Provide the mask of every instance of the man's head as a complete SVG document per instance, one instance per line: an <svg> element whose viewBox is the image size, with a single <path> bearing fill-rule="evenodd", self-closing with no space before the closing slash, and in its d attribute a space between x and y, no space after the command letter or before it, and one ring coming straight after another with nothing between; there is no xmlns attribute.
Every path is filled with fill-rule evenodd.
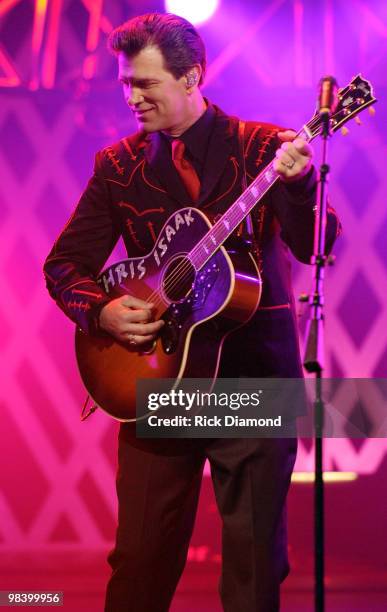
<svg viewBox="0 0 387 612"><path fill-rule="evenodd" d="M203 109L203 102L198 86L202 83L206 64L205 50L203 42L193 26L183 18L174 15L153 13L133 18L113 31L109 38L109 47L118 56L119 78L123 86L125 99L145 131L165 130L177 136L196 120L199 108L201 113Z"/></svg>

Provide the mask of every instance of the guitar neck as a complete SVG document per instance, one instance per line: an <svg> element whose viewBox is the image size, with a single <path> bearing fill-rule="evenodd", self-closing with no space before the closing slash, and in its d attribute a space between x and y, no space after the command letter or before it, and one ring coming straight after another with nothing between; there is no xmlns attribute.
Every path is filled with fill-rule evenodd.
<svg viewBox="0 0 387 612"><path fill-rule="evenodd" d="M273 167L272 160L253 181L250 185L218 221L211 227L207 233L191 251L188 256L196 270L200 270L211 256L219 249L245 218L260 201L274 183L278 180L278 176ZM330 130L335 132L350 119L369 106L375 103L376 99L373 95L373 89L371 83L358 74L351 81L347 86L339 90L335 109L329 120ZM296 135L308 142L312 140L320 133L321 125L321 117L316 113L301 129Z"/></svg>
<svg viewBox="0 0 387 612"><path fill-rule="evenodd" d="M278 179L278 175L274 169L272 160L226 212L210 229L189 254L190 260L196 270L200 270L211 257L224 243L259 202L267 192ZM306 125L298 132L297 136L302 138L308 142L314 137Z"/></svg>

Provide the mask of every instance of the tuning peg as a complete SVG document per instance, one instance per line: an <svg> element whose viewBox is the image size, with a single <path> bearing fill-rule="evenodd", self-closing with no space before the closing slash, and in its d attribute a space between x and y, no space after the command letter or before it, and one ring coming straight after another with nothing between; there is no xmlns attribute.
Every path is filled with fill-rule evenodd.
<svg viewBox="0 0 387 612"><path fill-rule="evenodd" d="M362 123L359 117L357 116L356 115L354 119L356 123L356 124L360 126L361 124L362 126Z"/></svg>
<svg viewBox="0 0 387 612"><path fill-rule="evenodd" d="M348 135L349 131L350 130L346 127L344 125L341 129L341 134L344 136Z"/></svg>
<svg viewBox="0 0 387 612"><path fill-rule="evenodd" d="M371 106L368 109L369 114L372 116L374 116L376 112L375 108Z"/></svg>

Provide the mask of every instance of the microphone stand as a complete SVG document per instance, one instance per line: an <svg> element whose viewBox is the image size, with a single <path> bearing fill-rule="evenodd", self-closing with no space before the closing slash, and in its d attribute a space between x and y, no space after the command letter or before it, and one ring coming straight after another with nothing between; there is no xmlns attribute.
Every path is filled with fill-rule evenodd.
<svg viewBox="0 0 387 612"><path fill-rule="evenodd" d="M324 406L322 395L322 372L324 368L324 320L323 309L324 301L323 286L325 265L332 261L325 256L325 241L327 206L327 189L328 175L330 169L327 160L328 141L330 134L329 124L330 116L329 112L321 113L322 125L321 135L322 141L322 161L319 171L320 176L318 185L314 237L314 245L312 263L314 267L314 290L312 296L309 296L310 314L308 323L304 365L306 371L315 373L315 399L314 403L315 451L314 509L315 517L314 527L315 561L315 577L314 592L315 612L324 612L325 606L324 567L324 494L323 471L323 448Z"/></svg>

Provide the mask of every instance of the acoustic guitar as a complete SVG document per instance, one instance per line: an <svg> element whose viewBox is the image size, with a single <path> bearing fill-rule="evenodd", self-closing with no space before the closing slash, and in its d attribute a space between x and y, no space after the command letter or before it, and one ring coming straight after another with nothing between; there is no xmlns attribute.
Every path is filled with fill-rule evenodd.
<svg viewBox="0 0 387 612"><path fill-rule="evenodd" d="M158 338L151 345L141 348L117 341L107 334L91 335L76 329L76 352L79 370L84 384L95 403L112 417L121 421L136 421L136 380L140 378L169 378L175 380L175 387L184 378L199 378L216 379L224 338L249 320L258 307L262 290L262 281L254 259L249 251L236 245L227 251L223 245L278 179L271 161L226 212L213 225L203 212L193 207L186 207L172 214L163 227L150 253L144 257L126 259L108 267L99 275L98 282L107 294L114 298L128 293L145 301L155 304L157 318L163 318L165 323ZM338 91L338 104L330 119L330 127L333 132L376 100L370 83L357 74L348 85ZM298 136L309 142L321 132L321 118L317 113L298 131Z"/></svg>

